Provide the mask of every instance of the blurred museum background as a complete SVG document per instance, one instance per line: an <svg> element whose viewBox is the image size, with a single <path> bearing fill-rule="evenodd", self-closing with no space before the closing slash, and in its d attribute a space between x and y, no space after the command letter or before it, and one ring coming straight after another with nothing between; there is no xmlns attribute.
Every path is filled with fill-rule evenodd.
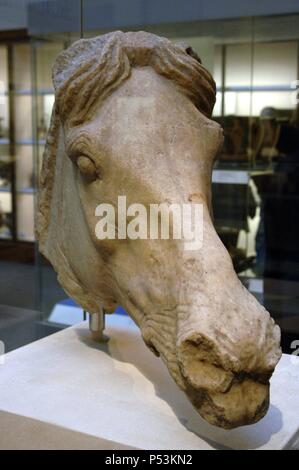
<svg viewBox="0 0 299 470"><path fill-rule="evenodd" d="M168 37L175 42L185 41L195 50L214 77L217 87L217 99L213 117L224 127L225 143L215 163L213 175L213 209L217 231L231 255L236 271L245 285L271 313L281 327L283 352L292 352L292 342L299 338L299 183L299 2L292 0L267 0L247 2L212 0L28 0L0 0L0 336L9 351L83 319L83 312L62 290L51 267L38 252L34 234L34 215L43 151L54 98L51 76L51 68L56 55L80 37L89 37L115 30L144 30Z"/></svg>

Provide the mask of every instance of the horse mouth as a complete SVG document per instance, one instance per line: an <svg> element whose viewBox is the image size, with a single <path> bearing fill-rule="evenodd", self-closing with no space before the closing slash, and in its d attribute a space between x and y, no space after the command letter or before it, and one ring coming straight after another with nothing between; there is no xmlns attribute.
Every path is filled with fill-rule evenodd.
<svg viewBox="0 0 299 470"><path fill-rule="evenodd" d="M210 358L206 351L200 353L195 357L193 346L188 352L188 342L181 345L178 351L178 363L183 380L185 392L192 403L203 419L213 425L226 429L232 429L237 427L255 423L265 416L269 407L269 380L272 374L272 370L255 372L249 372L240 370L234 371L228 367L223 367L212 354Z"/></svg>
<svg viewBox="0 0 299 470"><path fill-rule="evenodd" d="M187 393L191 401L201 416L208 422L213 425L226 429L232 429L241 426L253 424L257 422L264 417L268 410L269 406L269 385L261 384L250 380L246 380L241 384L234 384L228 393L213 393L205 391L200 391L193 388L191 390L187 388Z"/></svg>

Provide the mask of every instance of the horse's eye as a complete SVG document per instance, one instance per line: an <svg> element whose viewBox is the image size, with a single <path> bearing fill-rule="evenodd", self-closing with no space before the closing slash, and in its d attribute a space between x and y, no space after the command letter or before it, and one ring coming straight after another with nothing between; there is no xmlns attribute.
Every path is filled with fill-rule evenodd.
<svg viewBox="0 0 299 470"><path fill-rule="evenodd" d="M97 176L97 172L96 167L94 163L89 157L85 156L79 156L77 159L77 166L80 172L84 175L94 180Z"/></svg>

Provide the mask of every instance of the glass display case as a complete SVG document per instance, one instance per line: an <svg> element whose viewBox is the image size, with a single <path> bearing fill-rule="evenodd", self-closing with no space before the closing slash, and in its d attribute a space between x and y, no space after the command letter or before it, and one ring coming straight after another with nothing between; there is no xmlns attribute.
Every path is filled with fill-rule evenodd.
<svg viewBox="0 0 299 470"><path fill-rule="evenodd" d="M58 16L54 13L54 30L59 27L60 21L65 17L74 17L73 27L68 31L40 34L31 37L31 70L33 94L33 113L34 127L33 131L34 141L34 166L35 184L38 189L40 172L42 166L46 135L49 127L54 99L54 91L52 79L52 66L58 54L82 36L82 18L79 0L73 0L72 5L72 10L66 11L62 5ZM39 308L42 313L44 327L52 329L62 328L80 321L84 318L85 314L67 295L63 290L57 280L56 275L51 264L36 250L36 263L39 286L39 293L38 298ZM51 16L52 10L51 4L45 4L42 8L43 14Z"/></svg>
<svg viewBox="0 0 299 470"><path fill-rule="evenodd" d="M34 157L34 145L32 119L33 95L31 72L31 47L30 42L17 42L0 46L1 76L0 80L2 84L0 114L1 112L0 143L1 158L0 169L0 184L1 222L0 237L16 241L34 242Z"/></svg>
<svg viewBox="0 0 299 470"><path fill-rule="evenodd" d="M235 268L243 282L274 316L282 328L284 350L290 352L291 341L299 335L299 302L297 296L299 285L299 226L297 221L299 188L299 138L298 84L299 76L299 15L270 16L198 21L162 21L145 22L146 12L138 11L131 23L121 18L121 9L113 9L111 1L101 5L91 0L73 0L71 9L68 2L38 2L29 9L29 40L11 44L0 44L0 237L34 243L34 221L35 199L46 135L54 99L51 71L53 62L58 53L81 37L91 37L117 29L128 30L143 30L164 36L175 42L186 42L195 50L216 81L218 95L212 117L222 125L225 137L224 144L215 162L212 180L214 220L217 232L231 255ZM34 247L38 288L38 304L45 323L63 326L82 319L82 312L69 321L67 308L76 307L59 286L53 269Z"/></svg>
<svg viewBox="0 0 299 470"><path fill-rule="evenodd" d="M16 172L16 187L17 197L16 201L17 211L16 223L18 240L34 241L34 195L35 191L34 184L33 137L32 115L33 95L31 73L31 48L29 42L25 44L17 44L13 46L13 65L14 87L14 122L15 144Z"/></svg>
<svg viewBox="0 0 299 470"><path fill-rule="evenodd" d="M223 147L215 163L213 174L213 207L216 229L231 255L235 268L243 282L270 311L283 328L283 345L287 351L291 339L299 333L298 304L294 296L299 280L299 253L295 241L298 228L295 217L299 185L296 179L298 147L298 107L296 99L296 90L299 66L298 62L299 52L299 16L292 15L289 19L285 17L269 17L173 24L125 26L123 30L144 30L165 36L175 42L186 42L195 50L214 77L217 85L217 100L212 117L223 126L225 138ZM70 36L58 44L56 35L48 35L41 46L35 46L37 55L36 74L37 82L43 80L51 90L50 73L46 60L76 38ZM91 15L91 2L82 1L83 20L80 36L91 37L108 31L101 27L101 18L97 29L97 17ZM53 97L49 93L47 102L39 100L36 132L49 122L43 112L49 115ZM42 145L38 151L40 163ZM49 48L53 53L42 54ZM45 285L42 298L47 295Z"/></svg>

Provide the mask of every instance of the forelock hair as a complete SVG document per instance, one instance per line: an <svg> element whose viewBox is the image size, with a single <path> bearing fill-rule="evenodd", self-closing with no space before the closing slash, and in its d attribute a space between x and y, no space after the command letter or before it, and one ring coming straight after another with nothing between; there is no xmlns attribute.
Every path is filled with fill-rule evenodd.
<svg viewBox="0 0 299 470"><path fill-rule="evenodd" d="M139 67L150 66L160 75L172 81L194 104L205 116L210 117L215 103L216 93L215 83L211 75L202 65L200 60L190 47L174 44L168 39L144 32L126 32L117 31L90 39L82 39L74 43L71 47L59 54L53 68L53 78L57 110L62 123L69 119L70 125L80 125L89 118L95 106L104 101L106 97L122 84L130 76L132 67Z"/></svg>

